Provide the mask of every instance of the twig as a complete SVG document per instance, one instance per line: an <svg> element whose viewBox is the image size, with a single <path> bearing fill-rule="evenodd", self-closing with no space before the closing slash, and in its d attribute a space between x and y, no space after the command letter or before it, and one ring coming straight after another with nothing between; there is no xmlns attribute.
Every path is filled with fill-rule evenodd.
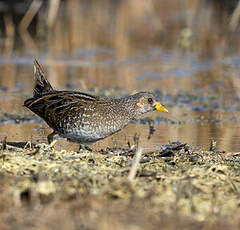
<svg viewBox="0 0 240 230"><path fill-rule="evenodd" d="M216 147L217 143L214 139L211 139L209 151L211 151L215 152L216 151Z"/></svg>
<svg viewBox="0 0 240 230"><path fill-rule="evenodd" d="M128 176L128 180L131 182L133 182L134 179L136 175L138 166L141 159L142 153L143 151L141 147L139 147L133 160L133 163Z"/></svg>
<svg viewBox="0 0 240 230"><path fill-rule="evenodd" d="M7 136L5 136L2 142L2 149L5 150L7 149Z"/></svg>

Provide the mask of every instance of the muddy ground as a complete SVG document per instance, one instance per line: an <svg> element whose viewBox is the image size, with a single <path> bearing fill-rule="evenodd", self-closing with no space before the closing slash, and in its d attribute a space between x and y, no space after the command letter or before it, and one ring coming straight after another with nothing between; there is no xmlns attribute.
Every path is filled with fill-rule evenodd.
<svg viewBox="0 0 240 230"><path fill-rule="evenodd" d="M240 224L239 191L240 181L239 177L240 161L240 153L228 153L215 151L214 142L210 151L193 148L184 143L175 142L162 146L162 150L155 152L143 152L142 156L137 169L136 176L133 180L129 180L129 173L135 158L137 146L129 146L129 149L110 149L99 151L80 150L79 152L55 151L53 147L43 144L36 145L28 143L7 143L3 141L1 145L0 160L0 230L17 229L84 229L88 230L95 229L161 229L238 229Z"/></svg>

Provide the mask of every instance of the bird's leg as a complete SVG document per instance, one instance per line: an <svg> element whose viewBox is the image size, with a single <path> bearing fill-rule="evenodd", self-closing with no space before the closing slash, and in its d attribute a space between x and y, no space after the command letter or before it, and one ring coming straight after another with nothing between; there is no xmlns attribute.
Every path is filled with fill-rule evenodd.
<svg viewBox="0 0 240 230"><path fill-rule="evenodd" d="M80 144L79 147L79 151L82 151L80 150L85 151L93 151L90 147L84 144Z"/></svg>
<svg viewBox="0 0 240 230"><path fill-rule="evenodd" d="M47 136L48 142L50 145L53 141L53 138L56 134L56 132L54 131Z"/></svg>
<svg viewBox="0 0 240 230"><path fill-rule="evenodd" d="M44 144L44 143L39 145L41 146L39 147L43 148L44 152L46 150L50 150L53 151L54 149L54 145L56 144L57 140L53 140L54 135L58 134L57 133L53 131L54 132L50 133L47 137L48 143L48 145Z"/></svg>

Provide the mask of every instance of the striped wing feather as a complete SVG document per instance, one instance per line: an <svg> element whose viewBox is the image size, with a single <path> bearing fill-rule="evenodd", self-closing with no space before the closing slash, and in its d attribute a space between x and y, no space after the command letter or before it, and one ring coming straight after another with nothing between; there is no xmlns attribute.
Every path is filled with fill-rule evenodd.
<svg viewBox="0 0 240 230"><path fill-rule="evenodd" d="M99 97L90 95L84 93L68 91L55 91L47 95L43 95L39 98L31 98L25 101L24 105L28 108L46 121L48 125L54 129L56 129L60 121L70 115L74 117L73 113L77 113L82 114L86 105L86 104L90 102L95 103L93 102L99 101Z"/></svg>

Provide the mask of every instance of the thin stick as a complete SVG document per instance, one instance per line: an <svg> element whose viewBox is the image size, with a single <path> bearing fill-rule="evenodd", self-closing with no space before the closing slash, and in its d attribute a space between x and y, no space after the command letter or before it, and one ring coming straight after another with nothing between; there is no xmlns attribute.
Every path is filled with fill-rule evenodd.
<svg viewBox="0 0 240 230"><path fill-rule="evenodd" d="M133 182L134 179L136 175L138 166L141 159L142 153L143 151L141 147L139 147L133 160L132 166L129 173L128 178L129 181L132 182Z"/></svg>

